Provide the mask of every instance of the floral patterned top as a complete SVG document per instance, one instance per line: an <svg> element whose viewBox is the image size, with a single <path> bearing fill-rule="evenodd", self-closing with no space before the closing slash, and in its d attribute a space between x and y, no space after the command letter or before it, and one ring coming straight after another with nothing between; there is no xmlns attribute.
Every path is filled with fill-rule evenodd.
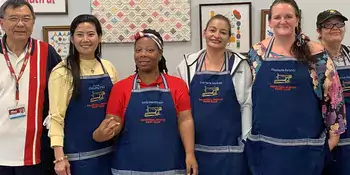
<svg viewBox="0 0 350 175"><path fill-rule="evenodd" d="M315 94L320 98L322 107L322 114L324 118L325 124L329 131L337 135L342 134L346 129L345 106L343 96L342 88L339 77L332 60L328 56L327 52L324 51L312 56L316 58L317 62L311 65L309 70L313 85ZM266 47L261 43L259 43L254 45L252 49L248 52L248 56L252 70L253 76L253 82L262 62L265 58L264 57L266 51ZM270 57L276 58L283 57L283 55L275 54L277 53L270 52Z"/></svg>

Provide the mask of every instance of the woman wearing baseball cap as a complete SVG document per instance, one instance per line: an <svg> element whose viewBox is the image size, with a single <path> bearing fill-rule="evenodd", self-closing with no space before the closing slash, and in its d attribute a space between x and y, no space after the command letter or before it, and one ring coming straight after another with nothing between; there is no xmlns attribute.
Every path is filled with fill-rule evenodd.
<svg viewBox="0 0 350 175"><path fill-rule="evenodd" d="M344 38L345 30L345 23L348 19L339 12L340 11L330 9L332 10L326 10L318 14L317 18L316 27L317 25L318 38L327 51L330 57L333 61L335 65L339 75L343 89L346 108L346 119L350 121L350 57L349 48L341 43ZM350 175L350 131L346 129L346 132L341 135L339 141L338 146L334 148L333 153L333 160L326 169L325 174L334 175Z"/></svg>

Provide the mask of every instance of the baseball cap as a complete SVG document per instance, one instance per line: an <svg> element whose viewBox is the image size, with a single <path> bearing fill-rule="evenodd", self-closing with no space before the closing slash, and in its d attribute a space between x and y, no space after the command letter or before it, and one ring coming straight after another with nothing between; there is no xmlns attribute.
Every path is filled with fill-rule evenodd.
<svg viewBox="0 0 350 175"><path fill-rule="evenodd" d="M343 21L347 21L349 20L338 11L337 10L329 9L330 10L326 10L318 14L317 19L316 26L319 28L322 23L329 19L333 17L340 17Z"/></svg>

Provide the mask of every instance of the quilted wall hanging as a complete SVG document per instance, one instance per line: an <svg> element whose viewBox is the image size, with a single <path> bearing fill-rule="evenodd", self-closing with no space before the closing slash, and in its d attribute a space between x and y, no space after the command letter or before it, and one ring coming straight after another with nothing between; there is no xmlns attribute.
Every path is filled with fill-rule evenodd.
<svg viewBox="0 0 350 175"><path fill-rule="evenodd" d="M133 35L138 31L148 28L154 29L161 34L165 42L190 41L191 36L190 25L190 0L91 0L92 14L98 18L103 28L103 32L102 43L127 43L135 41Z"/></svg>

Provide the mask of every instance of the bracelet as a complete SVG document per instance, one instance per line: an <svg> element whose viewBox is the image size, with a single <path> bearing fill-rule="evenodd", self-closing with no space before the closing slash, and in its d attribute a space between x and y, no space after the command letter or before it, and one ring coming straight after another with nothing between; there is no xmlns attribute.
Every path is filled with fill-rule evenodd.
<svg viewBox="0 0 350 175"><path fill-rule="evenodd" d="M64 160L67 159L67 156L63 156L65 157L62 157L53 161L54 165L55 164Z"/></svg>

